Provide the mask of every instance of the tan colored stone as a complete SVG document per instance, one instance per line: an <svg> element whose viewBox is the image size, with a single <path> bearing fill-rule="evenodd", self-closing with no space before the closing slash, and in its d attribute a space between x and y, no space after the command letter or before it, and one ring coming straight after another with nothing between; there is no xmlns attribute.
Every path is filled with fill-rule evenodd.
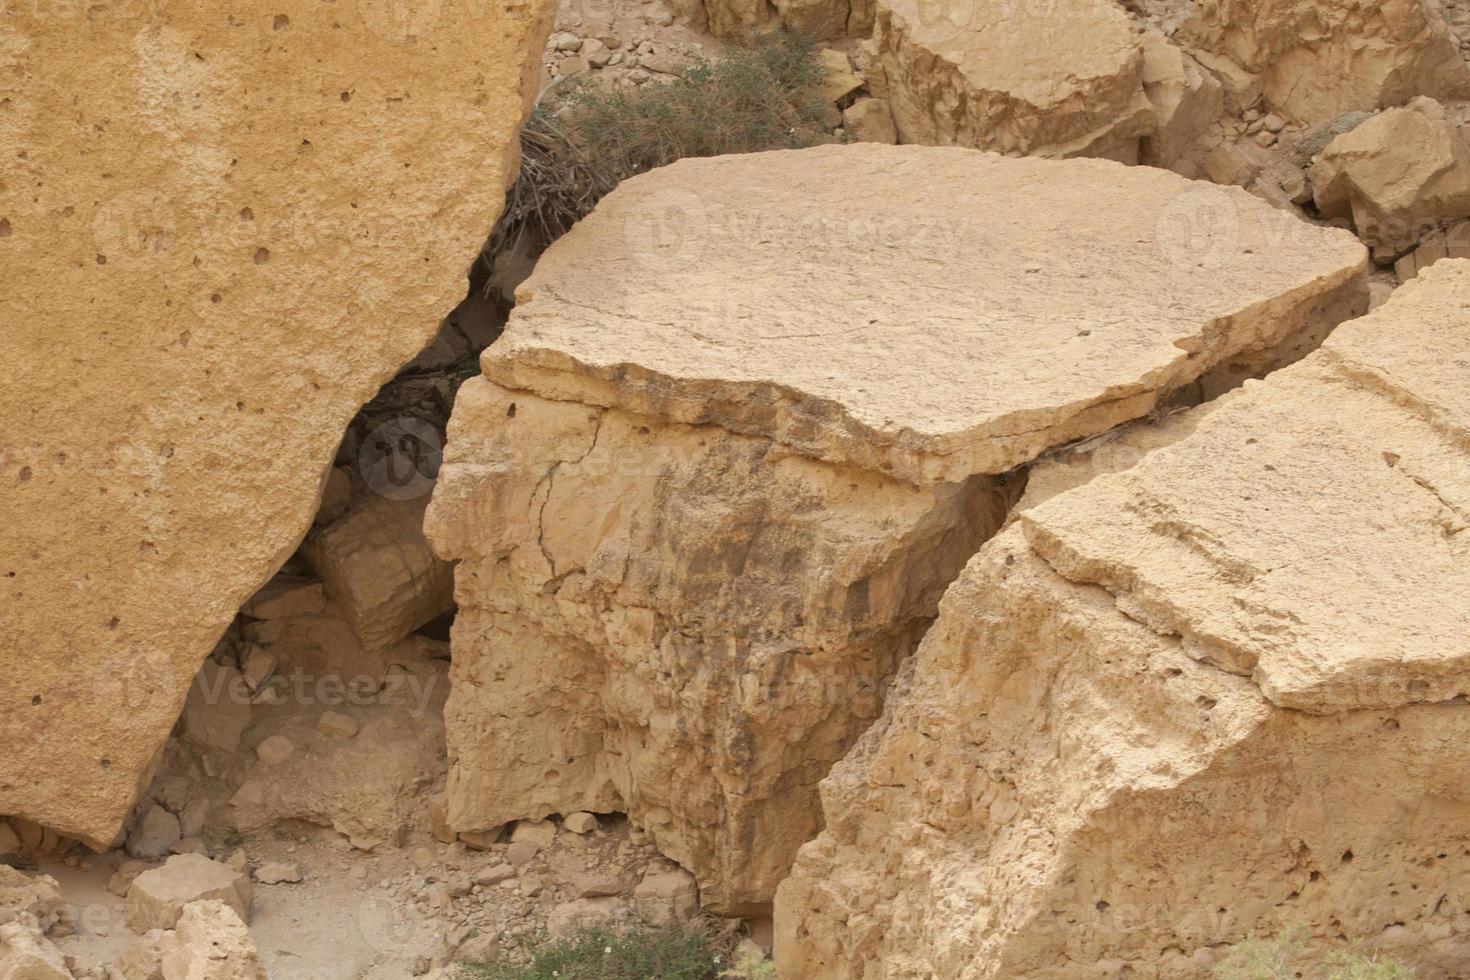
<svg viewBox="0 0 1470 980"><path fill-rule="evenodd" d="M1360 236L1397 254L1407 250L1427 231L1445 223L1470 216L1470 149L1439 103L1421 97L1402 108L1386 110L1330 141L1310 171L1316 204L1325 217L1350 217Z"/></svg>
<svg viewBox="0 0 1470 980"><path fill-rule="evenodd" d="M135 878L126 896L126 922L138 934L154 928L173 929L187 905L194 902L217 900L229 906L243 919L249 916L252 891L249 875L196 853L171 856L161 867L141 873Z"/></svg>
<svg viewBox="0 0 1470 980"><path fill-rule="evenodd" d="M1166 39L1159 31L1151 29L1143 33L1141 43L1143 57L1142 78L1145 94L1154 110L1156 128L1143 139L1140 160L1145 164L1168 168L1190 177L1200 177L1202 168L1201 142L1224 114L1223 87L1214 75L1200 66L1192 57Z"/></svg>
<svg viewBox="0 0 1470 980"><path fill-rule="evenodd" d="M1461 778L1470 763L1470 654L1463 534L1470 525L1470 359L1470 261L1442 260L1369 316L1339 327L1314 356L1194 411L1066 464L1073 472L984 547L944 597L939 618L890 694L884 715L822 784L826 830L802 852L776 899L777 957L784 977L861 977L867 964L883 963L883 977L1062 978L1125 962L1137 976L1202 977L1227 943L1304 922L1312 942L1361 935L1430 976L1457 976L1462 955L1454 923L1470 868L1470 803Z"/></svg>
<svg viewBox="0 0 1470 980"><path fill-rule="evenodd" d="M598 829L599 824L596 816L583 810L566 815L563 821L563 827L570 832L580 835L586 834Z"/></svg>
<svg viewBox="0 0 1470 980"><path fill-rule="evenodd" d="M320 581L278 575L274 577L253 596L241 609L243 615L258 619L276 619L320 613L325 610L327 601L323 586Z"/></svg>
<svg viewBox="0 0 1470 980"><path fill-rule="evenodd" d="M181 729L184 738L200 748L225 753L233 753L238 749L244 732L250 725L252 712L250 687L244 676L234 666L222 665L211 659L206 659L189 687L187 700L182 714Z"/></svg>
<svg viewBox="0 0 1470 980"><path fill-rule="evenodd" d="M561 904L551 910L547 920L547 932L553 938L565 938L585 929L614 927L621 913L625 913L627 906L623 900L615 897L593 897L576 899Z"/></svg>
<svg viewBox="0 0 1470 980"><path fill-rule="evenodd" d="M29 875L5 864L0 864L0 924L26 920L35 922L43 933L50 930L67 915L68 907L62 897L58 881L49 875Z"/></svg>
<svg viewBox="0 0 1470 980"><path fill-rule="evenodd" d="M1187 15L1173 38L1221 76L1238 103L1249 106L1260 98L1283 115L1304 123L1321 123L1349 110L1367 110L1400 104L1419 94L1449 99L1470 97L1470 73L1436 3L1431 0L1401 0L1389 4L1373 0L1197 0L1189 5Z"/></svg>
<svg viewBox="0 0 1470 980"><path fill-rule="evenodd" d="M1144 58L1136 29L1121 6L1089 0L1062 0L1038 4L983 0L948 6L925 0L880 0L876 5L875 58L869 69L872 90L890 101L898 133L904 143L968 146L1006 153L1056 157L1092 156L1137 162L1140 139L1154 131L1154 111L1144 92Z"/></svg>
<svg viewBox="0 0 1470 980"><path fill-rule="evenodd" d="M461 387L427 530L446 558L460 559L449 725L448 822L461 832L572 811L626 812L698 880L706 907L738 912L767 902L800 844L819 830L814 784L879 712L883 687L933 618L938 596L1003 518L1016 487L1007 473L1053 447L1149 413L1180 389L1216 391L1315 346L1326 327L1364 307L1363 248L1347 232L1304 225L1241 192L1102 161L1013 160L963 149L862 145L683 162L625 183L542 258L502 339L481 358L485 374ZM637 236L652 212L679 224L664 250Z"/></svg>
<svg viewBox="0 0 1470 980"><path fill-rule="evenodd" d="M161 944L161 969L164 980L268 980L268 976L247 927L235 910L228 903L217 901L200 901L188 905L179 916L176 929L165 937Z"/></svg>
<svg viewBox="0 0 1470 980"><path fill-rule="evenodd" d="M453 567L435 557L422 533L423 513L429 502L427 491L404 500L370 493L338 522L313 534L304 552L365 648L372 650L383 649L453 608Z"/></svg>
<svg viewBox="0 0 1470 980"><path fill-rule="evenodd" d="M695 878L682 868L670 871L650 873L645 875L634 890L634 905L638 913L648 925L658 928L669 927L687 922L697 914L699 909L699 894Z"/></svg>
<svg viewBox="0 0 1470 980"><path fill-rule="evenodd" d="M843 111L843 126L851 140L858 142L870 142L890 144L898 143L897 132L893 122L891 109L886 100L869 98L858 100Z"/></svg>
<svg viewBox="0 0 1470 980"><path fill-rule="evenodd" d="M0 977L4 980L75 980L60 952L32 923L13 921L0 926Z"/></svg>
<svg viewBox="0 0 1470 980"><path fill-rule="evenodd" d="M863 78L854 73L848 57L844 52L829 48L823 48L817 52L816 59L823 72L822 94L829 101L835 104L864 85Z"/></svg>
<svg viewBox="0 0 1470 980"><path fill-rule="evenodd" d="M0 814L20 814L99 847L111 843L181 709L200 662L241 606L290 555L309 526L340 436L356 410L426 343L465 290L464 272L491 228L516 165L518 127L534 95L553 4L324 4L314 0L245 0L237 4L112 4L103 9L21 7L7 11L0 35L7 77L0 187L0 262L11 271L0 307L6 341L0 408L0 513L13 516L0 543L6 614L0 618L0 648L11 654L0 684Z"/></svg>
<svg viewBox="0 0 1470 980"><path fill-rule="evenodd" d="M356 735L360 729L358 722L350 715L331 711L327 711L322 713L317 723L317 731L328 737L335 738L350 738Z"/></svg>

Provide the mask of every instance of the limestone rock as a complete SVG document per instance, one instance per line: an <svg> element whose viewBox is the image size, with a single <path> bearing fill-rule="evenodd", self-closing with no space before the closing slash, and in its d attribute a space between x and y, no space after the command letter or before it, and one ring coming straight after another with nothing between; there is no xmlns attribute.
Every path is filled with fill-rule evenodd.
<svg viewBox="0 0 1470 980"><path fill-rule="evenodd" d="M183 737L200 748L230 754L239 748L244 731L249 727L251 719L251 689L246 679L235 666L219 664L212 659L206 659L189 687L187 700L183 709L181 726Z"/></svg>
<svg viewBox="0 0 1470 980"><path fill-rule="evenodd" d="M699 910L699 896L697 884L693 876L681 868L671 871L650 873L644 876L634 890L634 905L639 914L648 925L659 928L681 924L693 918Z"/></svg>
<svg viewBox="0 0 1470 980"><path fill-rule="evenodd" d="M381 649L403 639L413 631L453 608L452 567L434 555L422 533L423 514L429 499L427 493L406 499L369 494L340 521L315 533L306 546L307 557L367 650Z"/></svg>
<svg viewBox="0 0 1470 980"><path fill-rule="evenodd" d="M258 619L275 619L319 613L325 610L327 599L322 585L319 581L278 575L261 588L241 609L243 615Z"/></svg>
<svg viewBox="0 0 1470 980"><path fill-rule="evenodd" d="M159 805L155 804L147 808L126 841L127 852L133 857L148 860L157 860L168 854L170 850L182 837L181 827L177 817Z"/></svg>
<svg viewBox="0 0 1470 980"><path fill-rule="evenodd" d="M1310 124L1323 122L1348 110L1366 110L1402 104L1418 94L1441 98L1470 98L1470 69L1461 57L1437 4L1431 0L1403 0L1389 4L1373 0L1194 0L1174 38L1222 78L1239 104L1249 106L1259 99L1291 119Z"/></svg>
<svg viewBox="0 0 1470 980"><path fill-rule="evenodd" d="M1145 95L1153 107L1156 122L1154 131L1146 136L1142 145L1141 162L1167 168L1190 177L1200 177L1200 145L1204 137L1221 118L1224 111L1223 88L1217 78L1181 49L1168 41L1159 31L1150 29L1144 32L1141 42L1143 57L1142 79Z"/></svg>
<svg viewBox="0 0 1470 980"><path fill-rule="evenodd" d="M906 143L968 146L1013 154L1060 157L1092 156L1137 162L1140 139L1154 131L1154 111L1144 92L1144 58L1137 31L1121 6L1084 0L1062 0L1040 4L979 0L951 6L923 0L878 0L873 38L876 56L869 69L871 90L889 100L899 136Z"/></svg>
<svg viewBox="0 0 1470 980"><path fill-rule="evenodd" d="M1440 104L1431 99L1419 98L1404 107L1384 111L1328 143L1310 172L1316 204L1325 217L1351 217L1360 236L1397 254L1408 250L1429 229L1470 215L1470 149Z"/></svg>
<svg viewBox="0 0 1470 980"><path fill-rule="evenodd" d="M166 936L161 945L161 967L164 980L268 980L268 976L247 927L233 907L222 901L200 901L188 905L179 917L175 931Z"/></svg>
<svg viewBox="0 0 1470 980"><path fill-rule="evenodd" d="M59 950L30 922L12 921L0 926L0 978L7 980L73 980L73 975L67 968L65 960Z"/></svg>
<svg viewBox="0 0 1470 980"><path fill-rule="evenodd" d="M563 821L563 827L570 832L581 835L586 834L598 829L599 824L596 816L583 810L566 815Z"/></svg>
<svg viewBox="0 0 1470 980"><path fill-rule="evenodd" d="M1140 976L1203 977L1223 944L1304 922L1315 937L1374 936L1377 947L1435 977L1461 973L1454 884L1470 879L1470 802L1461 777L1470 763L1470 656L1463 532L1470 526L1470 319L1470 261L1440 261L1369 316L1339 327L1314 356L1159 426L1138 458L1075 463L1082 477L1027 508L977 555L942 600L939 618L891 693L883 716L821 785L827 830L805 848L776 898L777 956L784 976L863 976L864 964L884 963L884 976L1068 977L1111 963Z"/></svg>
<svg viewBox="0 0 1470 980"><path fill-rule="evenodd" d="M767 902L800 845L819 830L815 784L878 713L885 684L932 620L940 593L1002 520L1016 487L1008 473L1051 448L1146 414L1183 389L1216 391L1314 346L1328 326L1364 307L1363 247L1346 232L1308 226L1236 190L1189 182L1170 173L1100 161L1013 160L957 148L862 145L685 161L626 182L543 256L504 335L481 359L485 374L461 387L427 529L445 558L460 559L449 726L448 822L462 832L579 810L626 813L698 880L705 906L736 911ZM653 212L670 223L663 250L635 234Z"/></svg>
<svg viewBox="0 0 1470 980"><path fill-rule="evenodd" d="M0 864L0 925L24 920L35 923L43 933L52 930L64 917L69 909L61 894L58 882L50 875L29 875L5 864Z"/></svg>
<svg viewBox="0 0 1470 980"><path fill-rule="evenodd" d="M304 879L299 865L282 862L269 862L256 869L253 874L254 880L263 884L270 884L299 883Z"/></svg>
<svg viewBox="0 0 1470 980"><path fill-rule="evenodd" d="M121 5L74 16L34 7L8 12L0 36L8 75L0 246L5 268L33 270L10 279L0 307L7 344L1 388L0 514L13 515L0 546L7 615L0 619L0 649L11 652L0 686L0 814L20 814L99 847L112 842L178 713L199 664L238 609L289 556L309 526L337 443L355 411L425 344L465 290L464 271L491 228L516 165L518 128L533 96L553 4L425 4L405 14L393 4L332 5L310 0L246 0L238 5Z"/></svg>
<svg viewBox="0 0 1470 980"><path fill-rule="evenodd" d="M843 111L843 126L852 140L859 142L871 142L893 144L897 142L897 132L893 122L891 107L886 100L870 98L858 100Z"/></svg>
<svg viewBox="0 0 1470 980"><path fill-rule="evenodd" d="M138 875L129 888L126 899L126 920L129 927L140 933L156 928L173 929L187 905L194 902L217 900L227 905L243 919L249 916L252 891L249 876L240 871L197 854L171 856L164 865Z"/></svg>
<svg viewBox="0 0 1470 980"><path fill-rule="evenodd" d="M592 897L575 899L561 904L551 910L547 920L547 932L553 938L566 938L584 929L597 928L606 928L615 924L626 908L626 902L614 897Z"/></svg>

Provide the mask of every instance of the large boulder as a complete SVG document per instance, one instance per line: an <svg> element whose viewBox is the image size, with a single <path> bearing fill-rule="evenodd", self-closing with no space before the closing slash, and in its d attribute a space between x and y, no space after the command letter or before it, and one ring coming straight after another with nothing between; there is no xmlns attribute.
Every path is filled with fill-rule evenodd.
<svg viewBox="0 0 1470 980"><path fill-rule="evenodd" d="M1411 248L1424 232L1470 215L1470 147L1438 101L1418 97L1405 107L1385 110L1329 142L1311 169L1314 198L1319 210L1327 217L1350 217L1359 235L1392 257Z"/></svg>
<svg viewBox="0 0 1470 980"><path fill-rule="evenodd" d="M1071 463L1072 474L1038 482L1043 499L983 548L942 600L939 618L892 692L884 715L822 784L826 831L803 850L776 900L777 949L783 977L865 977L864 964L884 963L884 977L1205 977L1226 943L1302 923L1313 940L1360 936L1437 976L1463 975L1464 907L1470 899L1470 710L1470 613L1462 599L1470 585L1464 535L1470 524L1470 319L1470 262L1440 262L1370 316L1339 327L1318 353L1268 379Z"/></svg>
<svg viewBox="0 0 1470 980"><path fill-rule="evenodd" d="M1046 450L1150 412L1172 395L1210 393L1313 347L1328 325L1364 309L1363 247L1344 231L1313 228L1238 191L1103 161L1014 160L963 149L861 144L681 162L626 182L543 256L503 337L481 358L485 374L461 387L426 531L445 558L460 559L450 701L448 821L461 832L554 813L625 811L698 880L703 904L733 911L767 902L800 844L819 830L815 783L878 713L887 680L930 623L940 593L1002 519L1016 487L1013 471Z"/></svg>
<svg viewBox="0 0 1470 980"><path fill-rule="evenodd" d="M906 143L967 146L1014 154L1061 157L1090 155L1137 163L1140 139L1155 131L1155 112L1146 95L1142 35L1121 6L1089 0L1062 0L1038 4L985 0L948 4L927 0L877 0L869 84L890 101L899 136Z"/></svg>
<svg viewBox="0 0 1470 980"><path fill-rule="evenodd" d="M1435 0L1273 0L1194 0L1173 37L1219 74L1239 104L1249 105L1260 99L1286 117L1305 123L1322 123L1345 112L1398 105L1419 94L1443 98L1470 98L1470 72Z"/></svg>
<svg viewBox="0 0 1470 980"><path fill-rule="evenodd" d="M199 854L187 853L172 856L162 866L140 873L130 885L126 897L126 921L129 927L140 934L152 929L173 929L186 909L193 902L221 902L228 906L242 919L249 919L253 891L249 876L242 871Z"/></svg>
<svg viewBox="0 0 1470 980"><path fill-rule="evenodd" d="M516 165L517 129L534 95L551 3L322 4L316 0L245 1L239 4L113 5L95 10L16 7L0 29L7 76L0 200L0 254L10 275L0 304L8 350L0 374L0 512L8 516L0 551L5 610L0 629L8 666L0 680L0 813L19 814L101 847L112 841L179 711L194 673L236 611L293 551L309 526L341 433L356 410L428 341L465 289L464 273L492 224Z"/></svg>

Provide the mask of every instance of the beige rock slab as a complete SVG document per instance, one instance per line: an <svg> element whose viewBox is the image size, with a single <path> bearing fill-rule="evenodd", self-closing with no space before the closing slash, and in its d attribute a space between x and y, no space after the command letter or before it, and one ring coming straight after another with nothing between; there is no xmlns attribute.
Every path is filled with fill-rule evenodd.
<svg viewBox="0 0 1470 980"><path fill-rule="evenodd" d="M1009 470L1054 445L1147 413L1158 398L1244 352L1268 350L1300 330L1314 305L1360 290L1364 250L1347 232L1314 228L1241 192L1103 161L1015 160L961 149L863 144L685 161L626 182L541 259L503 338L482 357L486 376L497 384L554 398L767 437L804 455L927 483Z"/></svg>
<svg viewBox="0 0 1470 980"><path fill-rule="evenodd" d="M574 811L625 812L698 880L703 906L740 913L766 904L801 844L820 830L815 784L877 715L886 684L932 620L939 595L1004 518L1018 482L1007 472L1052 447L1148 413L1168 397L1207 394L1314 345L1326 327L1364 305L1363 247L1345 233L1305 226L1240 192L1101 161L1013 160L965 149L866 146L684 162L626 183L543 257L503 338L484 355L485 376L461 387L426 532L443 557L458 560L452 691L445 710L450 764L446 820L459 833Z"/></svg>
<svg viewBox="0 0 1470 980"><path fill-rule="evenodd" d="M942 601L940 616L889 697L884 716L821 785L827 831L804 848L776 899L777 957L783 978L1068 978L1126 973L1170 979L1206 976L1224 944L1302 922L1315 942L1361 936L1432 977L1463 972L1463 908L1470 874L1470 709L1470 615L1464 610L1470 446L1470 261L1443 260L1370 315L1338 328L1321 351L1265 380L1112 445L1094 464L1079 458L973 560Z"/></svg>
<svg viewBox="0 0 1470 980"><path fill-rule="evenodd" d="M1297 121L1313 124L1327 121L1344 112L1399 105L1420 94L1443 99L1470 97L1470 72L1436 2L1432 0L1401 0L1385 3L1375 0L1198 0L1190 5L1174 38L1220 75L1238 102L1246 106L1263 97L1268 106Z"/></svg>
<svg viewBox="0 0 1470 980"><path fill-rule="evenodd" d="M160 867L142 873L135 878L128 890L126 898L126 920L129 927L140 934L150 929L172 929L179 923L181 915L192 902L219 901L230 907L241 919L248 919L252 894L251 882L247 874L198 854L182 854L171 857Z"/></svg>
<svg viewBox="0 0 1470 980"><path fill-rule="evenodd" d="M464 291L464 271L490 229L515 166L516 131L535 89L552 5L437 3L404 7L372 0L325 4L310 0L234 4L111 4L103 8L17 6L1 22L0 266L4 271L0 484L3 677L0 682L0 813L23 815L101 847L111 841L178 713L195 670L231 617L292 551L309 525L341 431L357 408L424 344Z"/></svg>
<svg viewBox="0 0 1470 980"><path fill-rule="evenodd" d="M1154 130L1154 111L1144 93L1144 58L1138 31L1121 5L1085 0L1054 0L1044 3L1011 3L1004 0L968 0L957 4L926 0L880 0L876 3L870 85L890 100L899 135L905 143L970 146L1013 154L1048 156L1095 156L1137 162L1140 139Z"/></svg>

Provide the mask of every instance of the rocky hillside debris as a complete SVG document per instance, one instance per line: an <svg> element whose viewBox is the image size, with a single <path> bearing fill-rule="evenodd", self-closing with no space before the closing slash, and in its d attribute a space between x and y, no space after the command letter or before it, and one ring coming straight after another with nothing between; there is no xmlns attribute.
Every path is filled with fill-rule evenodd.
<svg viewBox="0 0 1470 980"><path fill-rule="evenodd" d="M0 976L10 980L75 980L62 954L30 921L11 921L0 926Z"/></svg>
<svg viewBox="0 0 1470 980"><path fill-rule="evenodd" d="M1091 156L1138 162L1140 140L1156 131L1155 111L1145 93L1145 56L1138 32L1123 7L1086 0L1066 0L1044 4L1013 4L995 0L979 0L949 9L919 0L878 0L868 70L871 93L890 101L899 137L905 143L968 146L1010 154L1056 157Z"/></svg>
<svg viewBox="0 0 1470 980"><path fill-rule="evenodd" d="M241 919L248 920L252 893L250 877L247 873L199 854L183 854L170 857L162 866L141 873L131 883L126 896L126 920L129 927L140 934L152 929L172 929L180 923L180 918L191 903L203 901L219 901L230 907Z"/></svg>
<svg viewBox="0 0 1470 980"><path fill-rule="evenodd" d="M231 7L118 8L80 33L39 7L6 14L9 33L27 41L6 55L11 85L7 130L14 166L0 210L7 267L49 271L12 282L3 303L12 351L0 372L0 429L9 434L0 472L0 512L16 516L0 548L7 612L0 625L0 648L14 653L0 682L0 813L20 815L101 848L113 841L177 716L201 661L247 597L287 558L311 522L323 476L346 423L377 388L421 349L464 291L463 269L495 218L514 171L516 134L531 102L553 5L543 1L400 19L374 4L350 15L314 2L247 3ZM108 122L59 130L51 123L61 116ZM446 120L476 119L446 138Z"/></svg>
<svg viewBox="0 0 1470 980"><path fill-rule="evenodd" d="M1268 379L1159 424L1145 453L1121 440L1075 463L1074 489L1042 497L981 551L943 598L939 618L891 693L884 715L821 785L827 830L802 853L776 899L778 961L794 977L846 976L881 961L888 976L1068 977L1102 962L1137 975L1203 976L1232 941L1302 922L1316 937L1362 936L1433 977L1459 973L1465 926L1445 885L1466 876L1464 768L1470 764L1470 674L1463 532L1470 525L1468 321L1470 261L1442 261L1400 290L1375 313L1339 327L1317 353Z"/></svg>
<svg viewBox="0 0 1470 980"><path fill-rule="evenodd" d="M668 855L695 874L705 906L733 912L768 901L800 843L819 829L814 783L877 714L888 679L930 622L940 592L1003 518L1015 488L1009 473L1048 449L1148 413L1180 389L1211 394L1314 346L1327 326L1364 308L1363 247L1346 232L1313 228L1242 193L1108 162L1015 160L959 149L860 145L683 161L626 182L542 258L503 337L482 359L485 374L462 387L426 528L437 550L460 561L449 726L448 824L463 832L570 811L626 810ZM637 235L653 213L670 226L659 239Z"/></svg>
<svg viewBox="0 0 1470 980"><path fill-rule="evenodd" d="M1371 0L1202 0L1189 4L1168 4L1180 13L1172 38L1219 76L1235 104L1250 106L1260 103L1292 120L1314 125L1351 110L1363 111L1400 105L1419 95L1443 99L1470 98L1470 72L1435 0L1411 0L1387 5Z"/></svg>
<svg viewBox="0 0 1470 980"><path fill-rule="evenodd" d="M405 487L406 500L397 494L367 493L340 520L313 533L303 549L306 558L366 649L375 650L390 646L454 608L452 566L433 554L422 532L422 521L429 499L428 488Z"/></svg>
<svg viewBox="0 0 1470 980"><path fill-rule="evenodd" d="M717 37L738 40L757 38L777 29L820 39L833 39L846 36L861 37L871 30L873 19L872 0L724 0L679 0L676 6L681 18L695 29Z"/></svg>
<svg viewBox="0 0 1470 980"><path fill-rule="evenodd" d="M1390 261L1413 247L1427 232L1470 215L1470 147L1438 101L1417 97L1405 107L1385 110L1331 141L1313 164L1311 175L1315 203L1325 218L1350 217L1358 234L1373 246L1375 257Z"/></svg>

